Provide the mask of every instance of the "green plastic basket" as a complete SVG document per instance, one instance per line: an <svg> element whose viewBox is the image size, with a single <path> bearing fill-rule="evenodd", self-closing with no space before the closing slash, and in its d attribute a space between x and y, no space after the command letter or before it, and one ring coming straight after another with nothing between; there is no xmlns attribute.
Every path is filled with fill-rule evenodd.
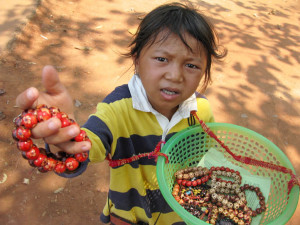
<svg viewBox="0 0 300 225"><path fill-rule="evenodd" d="M269 197L266 205L267 209L263 215L260 224L284 225L292 216L296 209L299 197L299 186L294 186L289 195L287 185L290 179L290 175L268 169L240 163L232 158L214 139L207 135L199 125L195 125L181 131L176 134L166 142L161 151L169 156L169 163L165 163L165 157L159 156L157 164L157 176L159 187L163 196L172 209L188 224L208 224L204 221L199 219L188 212L176 201L172 195L172 191L175 180L174 173L179 169L196 166L207 151L212 147L223 153L228 161L247 170L252 174L267 177L271 177L271 185ZM284 153L273 143L261 135L253 131L246 128L231 124L219 123L207 123L207 125L217 136L221 141L225 143L234 154L239 155L246 156L290 168L295 174L295 171L291 163Z"/></svg>

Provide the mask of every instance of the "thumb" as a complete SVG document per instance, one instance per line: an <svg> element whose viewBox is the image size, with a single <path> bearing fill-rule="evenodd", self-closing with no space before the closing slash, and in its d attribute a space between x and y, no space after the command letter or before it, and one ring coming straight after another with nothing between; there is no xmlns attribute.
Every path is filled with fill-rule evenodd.
<svg viewBox="0 0 300 225"><path fill-rule="evenodd" d="M45 89L46 89L46 93L50 95L59 95L66 91L66 90L65 86L61 83L57 72L55 68L52 66L48 66L50 65L46 66L45 66L42 71L42 83Z"/></svg>

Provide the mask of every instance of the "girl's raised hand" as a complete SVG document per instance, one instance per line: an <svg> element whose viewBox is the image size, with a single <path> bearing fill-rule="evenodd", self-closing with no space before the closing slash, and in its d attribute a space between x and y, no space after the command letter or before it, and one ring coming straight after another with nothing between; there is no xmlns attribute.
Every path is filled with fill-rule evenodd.
<svg viewBox="0 0 300 225"><path fill-rule="evenodd" d="M42 83L45 90L44 92L40 92L40 91L33 87L29 88L17 96L16 102L16 106L23 110L36 107L41 104L58 107L61 111L66 113L70 118L74 119L73 101L70 95L64 85L60 82L58 74L54 67L50 66L44 66L42 73ZM80 133L80 129L78 125L71 125L67 127L61 128L61 121L57 118L53 117L46 121L40 123L32 129L32 138L43 138L46 143L56 145L60 149L68 153L73 154L78 153L89 150L91 146L90 142L86 141L80 142L69 141Z"/></svg>

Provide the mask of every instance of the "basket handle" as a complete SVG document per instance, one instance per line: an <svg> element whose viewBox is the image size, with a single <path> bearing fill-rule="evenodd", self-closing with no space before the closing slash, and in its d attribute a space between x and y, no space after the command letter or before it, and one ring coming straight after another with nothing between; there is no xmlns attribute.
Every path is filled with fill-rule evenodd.
<svg viewBox="0 0 300 225"><path fill-rule="evenodd" d="M208 135L216 140L234 159L245 164L249 164L252 165L266 168L289 174L291 175L291 179L288 183L288 194L289 194L293 186L296 185L300 186L300 178L293 174L292 170L285 167L273 164L268 162L257 160L252 158L234 154L216 135L198 116L196 113L196 111L192 111L191 113L199 122L202 128Z"/></svg>

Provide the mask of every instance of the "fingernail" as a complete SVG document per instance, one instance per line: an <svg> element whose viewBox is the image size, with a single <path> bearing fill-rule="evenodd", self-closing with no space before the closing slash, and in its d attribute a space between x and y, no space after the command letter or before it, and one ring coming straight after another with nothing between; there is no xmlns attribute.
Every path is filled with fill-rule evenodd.
<svg viewBox="0 0 300 225"><path fill-rule="evenodd" d="M73 137L76 136L77 132L77 130L75 129L69 129L68 132L69 136Z"/></svg>
<svg viewBox="0 0 300 225"><path fill-rule="evenodd" d="M86 151L90 149L90 146L88 145L84 145L80 148L84 151Z"/></svg>
<svg viewBox="0 0 300 225"><path fill-rule="evenodd" d="M35 96L35 92L34 88L30 88L27 92L27 96L29 99L33 99Z"/></svg>
<svg viewBox="0 0 300 225"><path fill-rule="evenodd" d="M53 121L50 121L48 125L48 128L52 130L56 130L58 128L58 124Z"/></svg>

